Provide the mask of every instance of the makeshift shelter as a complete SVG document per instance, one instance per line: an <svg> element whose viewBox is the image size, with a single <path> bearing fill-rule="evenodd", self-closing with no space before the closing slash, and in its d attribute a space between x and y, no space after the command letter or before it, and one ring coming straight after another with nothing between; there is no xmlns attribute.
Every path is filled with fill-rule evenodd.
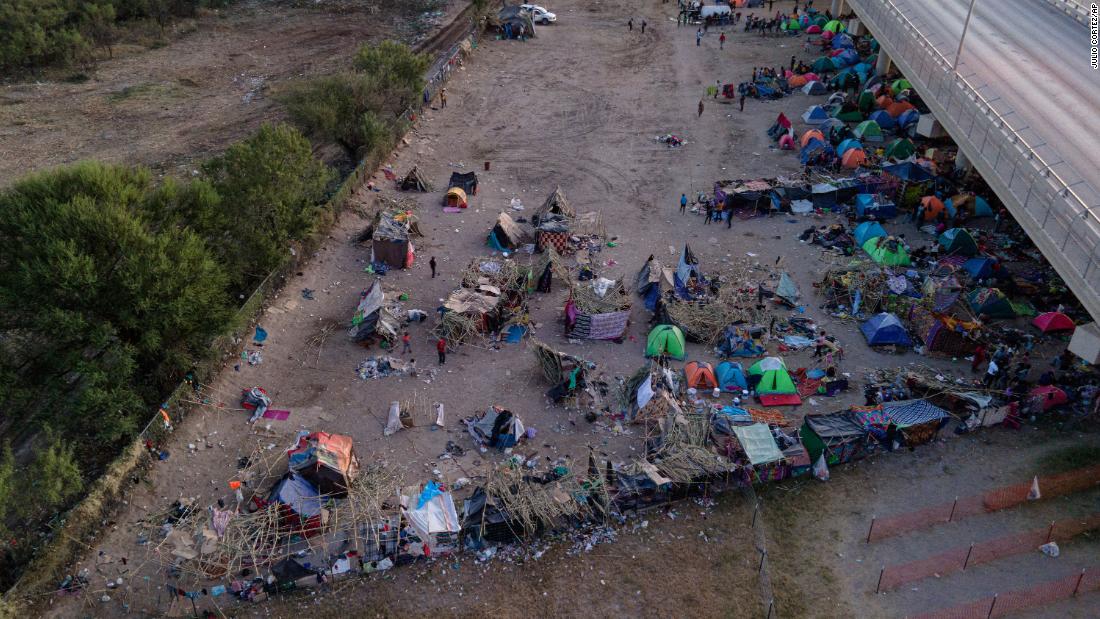
<svg viewBox="0 0 1100 619"><path fill-rule="evenodd" d="M799 299L800 295L797 285L787 272L781 272L779 281L774 294L777 299L790 306L796 306Z"/></svg>
<svg viewBox="0 0 1100 619"><path fill-rule="evenodd" d="M793 137L789 134L785 134L780 137L778 141L778 145L781 150L794 150L794 141Z"/></svg>
<svg viewBox="0 0 1100 619"><path fill-rule="evenodd" d="M309 535L315 533L320 526L323 507L323 501L317 488L302 476L289 470L273 487L267 499L268 503L278 504L282 525L280 529L286 532L301 532Z"/></svg>
<svg viewBox="0 0 1100 619"><path fill-rule="evenodd" d="M966 210L970 212L972 216L979 217L989 217L993 216L992 208L985 199L970 193L960 193L944 201L945 208L949 216L956 217L960 210Z"/></svg>
<svg viewBox="0 0 1100 619"><path fill-rule="evenodd" d="M881 313L872 317L863 323L860 328L869 346L876 346L889 345L909 347L912 343L904 326L896 315L889 313Z"/></svg>
<svg viewBox="0 0 1100 619"><path fill-rule="evenodd" d="M637 275L635 280L637 293L643 297L645 308L652 312L656 310L658 302L662 296L663 292L675 290L675 271L670 268L664 268L652 255Z"/></svg>
<svg viewBox="0 0 1100 619"><path fill-rule="evenodd" d="M818 80L809 80L802 88L802 92L807 95L817 96L826 94L827 88L825 84ZM828 117L828 113L820 106L814 106L804 114L803 119L805 122L813 124L824 120ZM807 114L810 114L813 107L819 108L819 112L813 112L818 115L816 120L812 121L807 118Z"/></svg>
<svg viewBox="0 0 1100 619"><path fill-rule="evenodd" d="M851 149L844 154L841 158L841 164L844 169L856 169L867 163L867 157L865 151L861 149Z"/></svg>
<svg viewBox="0 0 1100 619"><path fill-rule="evenodd" d="M853 232L854 239L856 244L861 247L869 240L879 237L884 237L888 235L886 231L877 221L867 221L858 225Z"/></svg>
<svg viewBox="0 0 1100 619"><path fill-rule="evenodd" d="M943 314L934 312L917 305L910 309L908 317L909 330L922 342L927 350L957 357L962 357L971 354L976 346L975 334L981 329L979 324L957 319ZM954 299L959 296L955 292Z"/></svg>
<svg viewBox="0 0 1100 619"><path fill-rule="evenodd" d="M517 224L507 212L501 212L493 228L488 235L487 244L497 251L511 251L531 241L530 235Z"/></svg>
<svg viewBox="0 0 1100 619"><path fill-rule="evenodd" d="M914 105L907 101L894 101L887 106L885 110L898 124L904 126L901 122L902 118L900 118L908 112L916 110ZM918 118L919 120L919 112L917 112Z"/></svg>
<svg viewBox="0 0 1100 619"><path fill-rule="evenodd" d="M824 134L818 129L811 129L802 134L800 141L800 146L804 146L812 139L816 139L824 142L825 138Z"/></svg>
<svg viewBox="0 0 1100 619"><path fill-rule="evenodd" d="M977 315L992 318L1002 318L1009 319L1015 317L1015 312L1006 296L999 290L995 288L979 288L969 293L967 299L971 308Z"/></svg>
<svg viewBox="0 0 1100 619"><path fill-rule="evenodd" d="M879 142L883 141L882 129L878 123L873 120L866 120L857 125L853 131L854 136L864 141L875 142Z"/></svg>
<svg viewBox="0 0 1100 619"><path fill-rule="evenodd" d="M755 466L779 461L783 459L783 454L779 449L768 425L763 423L757 423L747 426L734 426L732 429L750 464Z"/></svg>
<svg viewBox="0 0 1100 619"><path fill-rule="evenodd" d="M570 205L559 185L553 192L551 192L540 208L533 214L531 219L533 224L537 226L545 219L552 215L556 215L568 219L572 219L576 217L576 210Z"/></svg>
<svg viewBox="0 0 1100 619"><path fill-rule="evenodd" d="M823 454L828 465L840 464L861 459L874 452L875 444L857 417L848 411L822 415L806 415L800 430L800 436L809 456L811 462L816 462Z"/></svg>
<svg viewBox="0 0 1100 619"><path fill-rule="evenodd" d="M367 342L374 338L378 338L392 342L396 340L398 321L384 306L384 295L380 280L375 279L370 285L367 290L361 293L360 300L353 316L348 334L354 342Z"/></svg>
<svg viewBox="0 0 1100 619"><path fill-rule="evenodd" d="M451 493L443 490L435 481L430 481L422 487L415 486L401 490L400 502L402 509L402 515L416 533L416 537L424 544L423 554L428 555L457 549L458 535L461 530L461 525Z"/></svg>
<svg viewBox="0 0 1100 619"><path fill-rule="evenodd" d="M893 236L884 236L867 240L861 247L876 263L888 266L910 266L910 259L908 253L902 242Z"/></svg>
<svg viewBox="0 0 1100 619"><path fill-rule="evenodd" d="M974 239L966 229L962 228L951 228L942 233L938 238L938 243L944 248L944 252L948 254L967 256L975 256L978 252L978 248Z"/></svg>
<svg viewBox="0 0 1100 619"><path fill-rule="evenodd" d="M1032 320L1032 324L1038 328L1044 333L1068 332L1072 332L1077 328L1072 319L1060 312L1047 312L1039 315Z"/></svg>
<svg viewBox="0 0 1100 619"><path fill-rule="evenodd" d="M622 281L598 278L583 285L573 285L564 309L567 335L582 339L617 340L623 336L629 323L631 300Z"/></svg>
<svg viewBox="0 0 1100 619"><path fill-rule="evenodd" d="M830 47L835 50L847 48L855 49L856 45L851 36L843 32L834 37L830 43Z"/></svg>
<svg viewBox="0 0 1100 619"><path fill-rule="evenodd" d="M514 446L525 437L525 427L519 417L510 411L500 406L491 406L480 415L474 416L463 420L473 440L478 444L503 450Z"/></svg>
<svg viewBox="0 0 1100 619"><path fill-rule="evenodd" d="M686 343L684 336L678 327L666 324L662 324L653 328L647 336L646 357L667 356L679 360L684 359Z"/></svg>
<svg viewBox="0 0 1100 619"><path fill-rule="evenodd" d="M461 188L466 195L477 195L478 183L478 179L475 172L461 173L453 172L450 177L448 184L448 188Z"/></svg>
<svg viewBox="0 0 1100 619"><path fill-rule="evenodd" d="M377 214L372 224L366 231L363 236L371 241L371 263L382 263L391 268L407 268L412 266L415 256L415 250L410 239L410 231L407 214L384 211Z"/></svg>
<svg viewBox="0 0 1100 619"><path fill-rule="evenodd" d="M800 161L802 165L810 166L819 165L826 165L832 162L835 158L835 151L828 144L823 141L815 139L811 139L807 145L801 149L800 156Z"/></svg>
<svg viewBox="0 0 1100 619"><path fill-rule="evenodd" d="M414 166L408 173L400 183L400 189L405 191L432 192L432 184L422 175L417 166Z"/></svg>
<svg viewBox="0 0 1100 619"><path fill-rule="evenodd" d="M921 199L921 205L924 209L923 220L926 222L933 221L938 217L941 212L945 212L945 207L943 202L935 196L927 196Z"/></svg>
<svg viewBox="0 0 1100 619"><path fill-rule="evenodd" d="M888 423L897 427L906 447L913 447L928 443L935 439L938 432L950 419L948 412L926 400L914 399L885 402L881 404L881 411Z"/></svg>
<svg viewBox="0 0 1100 619"><path fill-rule="evenodd" d="M779 113L773 125L769 128L767 133L770 138L774 140L778 140L783 135L789 132L792 126L791 121L783 113Z"/></svg>
<svg viewBox="0 0 1100 619"><path fill-rule="evenodd" d="M736 362L724 361L719 363L714 373L720 389L725 392L738 393L748 388L747 379L741 364Z"/></svg>
<svg viewBox="0 0 1100 619"><path fill-rule="evenodd" d="M796 387L788 372L783 360L777 357L766 357L752 365L749 370L750 383L755 382L754 389L761 402L767 406L784 405L797 405L801 403Z"/></svg>
<svg viewBox="0 0 1100 619"><path fill-rule="evenodd" d="M859 122L863 120L863 116L856 105L851 103L844 103L835 106L830 115L834 118L846 122Z"/></svg>
<svg viewBox="0 0 1100 619"><path fill-rule="evenodd" d="M805 29L806 34L822 34L822 27L816 24L813 24Z"/></svg>
<svg viewBox="0 0 1100 619"><path fill-rule="evenodd" d="M288 467L300 475L314 486L321 494L342 497L347 495L349 480L358 475L359 463L354 453L352 437L322 432L302 432L293 446L287 450Z"/></svg>
<svg viewBox="0 0 1100 619"><path fill-rule="evenodd" d="M902 181L909 182L920 183L934 179L934 177L927 169L913 162L903 162L895 164L883 166L882 171L895 177Z"/></svg>
<svg viewBox="0 0 1100 619"><path fill-rule="evenodd" d="M811 65L811 70L816 73L832 72L835 68L830 57L822 56L813 61Z"/></svg>
<svg viewBox="0 0 1100 619"><path fill-rule="evenodd" d="M570 241L573 220L560 214L544 213L539 219L535 232L536 236L535 243L539 251L544 251L551 248L559 254L566 254L573 251Z"/></svg>
<svg viewBox="0 0 1100 619"><path fill-rule="evenodd" d="M818 127L822 132L830 136L830 141L832 141L831 135L834 129L841 128L847 128L844 121L834 118L828 118L820 123Z"/></svg>
<svg viewBox="0 0 1100 619"><path fill-rule="evenodd" d="M884 157L891 158L899 160L906 159L914 154L916 148L913 142L907 138L899 138L888 143L884 151Z"/></svg>
<svg viewBox="0 0 1100 619"><path fill-rule="evenodd" d="M693 361L686 364L684 369L685 379L685 388L693 388L699 391L709 391L719 387L719 383L715 375L713 368L710 363Z"/></svg>
<svg viewBox="0 0 1100 619"><path fill-rule="evenodd" d="M704 278L699 266L698 259L686 243L682 250L675 274L675 282L677 295L685 298L689 296L686 292L686 287L692 282L701 282Z"/></svg>
<svg viewBox="0 0 1100 619"><path fill-rule="evenodd" d="M753 330L735 325L728 325L725 330L717 346L717 351L720 357L758 357L764 354L765 350L764 346L754 337Z"/></svg>
<svg viewBox="0 0 1100 619"><path fill-rule="evenodd" d="M897 215L896 205L892 202L887 202L880 200L878 194L857 194L855 201L855 206L857 217L874 217L878 220L884 220L892 218Z"/></svg>
<svg viewBox="0 0 1100 619"><path fill-rule="evenodd" d="M447 190L444 199L444 207L451 208L461 208L463 209L468 207L467 195L465 191L458 187L452 187Z"/></svg>
<svg viewBox="0 0 1100 619"><path fill-rule="evenodd" d="M502 34L506 37L510 36L516 39L524 37L535 37L534 23L532 13L524 10L518 5L504 5L497 14L497 24Z"/></svg>

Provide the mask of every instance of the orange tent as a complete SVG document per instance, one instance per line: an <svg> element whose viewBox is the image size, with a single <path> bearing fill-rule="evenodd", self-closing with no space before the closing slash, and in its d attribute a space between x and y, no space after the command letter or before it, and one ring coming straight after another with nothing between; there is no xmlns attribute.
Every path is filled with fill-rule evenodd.
<svg viewBox="0 0 1100 619"><path fill-rule="evenodd" d="M794 75L788 79L788 84L791 88L804 86L807 82L807 78L802 75Z"/></svg>
<svg viewBox="0 0 1100 619"><path fill-rule="evenodd" d="M886 109L895 102L893 100L889 95L883 94L876 98L876 105L881 109Z"/></svg>
<svg viewBox="0 0 1100 619"><path fill-rule="evenodd" d="M914 109L916 107L907 101L897 101L889 104L885 109L890 116L897 119L901 114L910 109Z"/></svg>
<svg viewBox="0 0 1100 619"><path fill-rule="evenodd" d="M707 362L693 362L686 363L684 370L687 387L699 390L711 390L717 388L718 384L712 366Z"/></svg>
<svg viewBox="0 0 1100 619"><path fill-rule="evenodd" d="M945 211L945 204L935 196L927 196L921 199L921 204L924 210L923 220L927 222L935 220L941 212Z"/></svg>
<svg viewBox="0 0 1100 619"><path fill-rule="evenodd" d="M815 138L825 143L829 142L825 138L824 134L819 129L812 129L805 132L802 136L800 142L800 147L805 147L811 139Z"/></svg>
<svg viewBox="0 0 1100 619"><path fill-rule="evenodd" d="M842 166L847 169L854 169L866 163L867 158L865 152L861 149L852 148L845 152L841 160Z"/></svg>

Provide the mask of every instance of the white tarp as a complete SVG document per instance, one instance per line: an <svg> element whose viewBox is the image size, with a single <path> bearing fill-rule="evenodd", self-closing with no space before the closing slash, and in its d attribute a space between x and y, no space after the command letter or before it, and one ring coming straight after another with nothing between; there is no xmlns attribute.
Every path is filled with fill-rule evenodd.
<svg viewBox="0 0 1100 619"><path fill-rule="evenodd" d="M646 377L645 381L640 385L637 391L637 405L639 409L645 407L654 396L654 391L652 385L652 375Z"/></svg>
<svg viewBox="0 0 1100 619"><path fill-rule="evenodd" d="M759 423L747 426L735 426L733 430L752 465L764 464L780 460L784 457L777 445L767 424Z"/></svg>
<svg viewBox="0 0 1100 619"><path fill-rule="evenodd" d="M394 400L391 404L388 415L386 426L384 430L384 435L389 436L403 429L403 425L400 416L400 403Z"/></svg>

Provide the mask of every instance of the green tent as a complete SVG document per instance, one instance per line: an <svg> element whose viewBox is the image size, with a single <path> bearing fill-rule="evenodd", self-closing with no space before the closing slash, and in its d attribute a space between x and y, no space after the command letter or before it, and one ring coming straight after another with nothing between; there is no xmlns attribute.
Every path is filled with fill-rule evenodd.
<svg viewBox="0 0 1100 619"><path fill-rule="evenodd" d="M1014 318L1016 314L1010 302L1000 290L995 288L981 288L971 292L968 296L968 302L975 313L993 318Z"/></svg>
<svg viewBox="0 0 1100 619"><path fill-rule="evenodd" d="M877 263L889 266L910 266L910 260L907 251L902 243L892 237L878 237L867 240L862 246L863 250Z"/></svg>
<svg viewBox="0 0 1100 619"><path fill-rule="evenodd" d="M813 19L813 24L823 28L830 20L823 14L817 14Z"/></svg>
<svg viewBox="0 0 1100 619"><path fill-rule="evenodd" d="M678 327L666 324L661 324L652 329L647 338L646 357L653 357L666 355L679 360L685 359L685 339L683 333Z"/></svg>
<svg viewBox="0 0 1100 619"><path fill-rule="evenodd" d="M877 122L873 120L866 120L857 125L853 131L855 137L864 141L873 142L880 142L884 139L881 128Z"/></svg>
<svg viewBox="0 0 1100 619"><path fill-rule="evenodd" d="M823 26L823 30L835 33L839 33L844 32L846 28L843 23L837 20L833 20L828 22Z"/></svg>
<svg viewBox="0 0 1100 619"><path fill-rule="evenodd" d="M755 387L757 395L781 394L797 394L797 390L790 376L782 359L775 357L767 357L752 365L749 370L749 375L762 377Z"/></svg>
<svg viewBox="0 0 1100 619"><path fill-rule="evenodd" d="M910 157L915 151L915 146L913 142L907 138L898 138L889 143L886 147L884 155L888 158L892 158L900 160Z"/></svg>
<svg viewBox="0 0 1100 619"><path fill-rule="evenodd" d="M860 95L857 104L860 110L864 114L869 114L874 108L876 102L874 94L868 90L863 90Z"/></svg>
<svg viewBox="0 0 1100 619"><path fill-rule="evenodd" d="M891 85L892 91L896 94L904 90L911 89L912 87L911 83L907 79L902 78L894 81Z"/></svg>
<svg viewBox="0 0 1100 619"><path fill-rule="evenodd" d="M811 65L811 69L814 73L821 74L827 72L831 72L835 69L830 57L822 56L815 60Z"/></svg>
<svg viewBox="0 0 1100 619"><path fill-rule="evenodd" d="M858 107L852 107L846 110L844 105L837 105L831 112L832 117L845 122L859 122L863 119L863 115L859 112Z"/></svg>
<svg viewBox="0 0 1100 619"><path fill-rule="evenodd" d="M964 228L952 228L947 230L939 236L938 241L943 247L946 253L964 256L975 256L978 252L978 248L976 242L969 232Z"/></svg>
<svg viewBox="0 0 1100 619"><path fill-rule="evenodd" d="M797 18L791 18L786 25L786 30L791 31L801 31L801 24Z"/></svg>

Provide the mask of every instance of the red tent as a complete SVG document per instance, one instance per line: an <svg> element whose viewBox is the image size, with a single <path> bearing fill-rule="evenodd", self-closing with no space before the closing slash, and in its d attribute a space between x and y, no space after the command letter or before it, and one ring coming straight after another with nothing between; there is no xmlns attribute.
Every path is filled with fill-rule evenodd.
<svg viewBox="0 0 1100 619"><path fill-rule="evenodd" d="M1062 313L1058 312L1047 312L1037 316L1031 323L1040 329L1043 333L1062 332L1073 332L1075 329L1075 324L1069 317Z"/></svg>
<svg viewBox="0 0 1100 619"><path fill-rule="evenodd" d="M1054 386L1040 386L1031 390L1029 394L1032 398L1040 398L1042 402L1042 409L1044 411L1067 402L1068 398L1067 394L1059 388Z"/></svg>

